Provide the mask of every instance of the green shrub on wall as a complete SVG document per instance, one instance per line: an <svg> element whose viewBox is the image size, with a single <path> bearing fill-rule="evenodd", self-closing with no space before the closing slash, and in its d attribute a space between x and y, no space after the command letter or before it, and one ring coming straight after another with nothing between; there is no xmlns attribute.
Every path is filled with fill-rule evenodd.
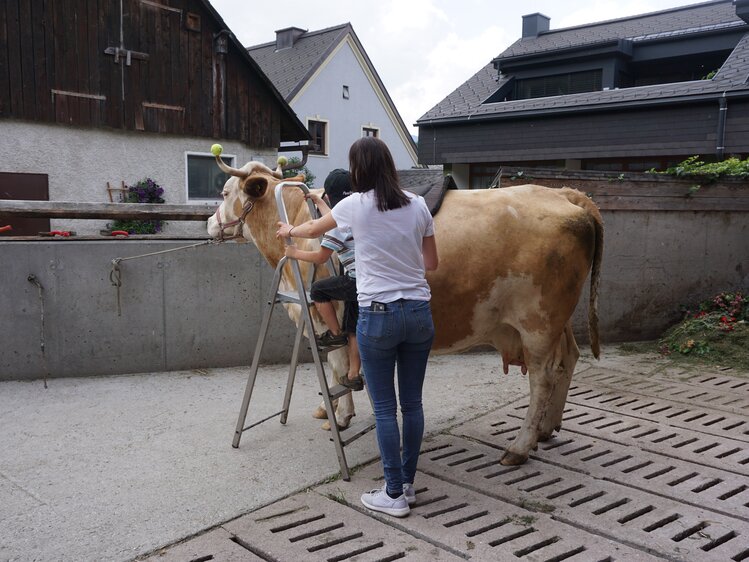
<svg viewBox="0 0 749 562"><path fill-rule="evenodd" d="M155 181L150 178L145 178L131 186L127 186L127 192L123 198L123 202L128 203L164 203L163 195L164 189L158 185ZM155 234L161 232L165 222L161 220L117 220L107 225L109 229L114 231L119 230L126 231L130 234Z"/></svg>
<svg viewBox="0 0 749 562"><path fill-rule="evenodd" d="M284 178L294 177L300 173L305 173L305 183L309 189L314 187L314 181L316 177L305 165L299 169L284 170L283 174ZM288 159L288 164L295 164L301 161L298 157L292 157Z"/></svg>
<svg viewBox="0 0 749 562"><path fill-rule="evenodd" d="M672 175L678 177L697 176L709 179L714 181L721 177L728 177L749 178L749 158L742 160L739 158L731 157L719 162L707 163L699 159L699 156L692 156L680 163L663 171L658 171L654 169L649 170L648 173Z"/></svg>

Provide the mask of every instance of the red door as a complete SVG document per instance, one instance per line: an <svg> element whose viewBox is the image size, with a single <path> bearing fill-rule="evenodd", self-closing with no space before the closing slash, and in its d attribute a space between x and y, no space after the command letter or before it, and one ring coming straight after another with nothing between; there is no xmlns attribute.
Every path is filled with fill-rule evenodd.
<svg viewBox="0 0 749 562"><path fill-rule="evenodd" d="M48 184L48 178L47 174L25 173L12 173L0 172L0 199L17 200L38 200L49 201ZM0 230L0 236L37 236L39 232L45 232L50 230L50 222L48 218L21 218L0 214L0 229L8 225L12 226L12 230Z"/></svg>

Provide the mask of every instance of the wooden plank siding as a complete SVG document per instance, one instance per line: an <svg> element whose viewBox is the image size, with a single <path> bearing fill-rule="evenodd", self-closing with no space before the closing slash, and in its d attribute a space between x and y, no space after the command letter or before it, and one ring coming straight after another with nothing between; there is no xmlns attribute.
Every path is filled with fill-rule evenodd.
<svg viewBox="0 0 749 562"><path fill-rule="evenodd" d="M421 126L419 140L419 162L427 164L454 163L469 163L535 160L602 158L665 155L715 154L716 150L719 106L716 100L704 103L602 112L582 112L556 116L548 114L529 117L488 121L472 120L464 124ZM749 153L747 105L744 101L731 101L729 105L726 132L726 153Z"/></svg>
<svg viewBox="0 0 749 562"><path fill-rule="evenodd" d="M98 128L102 127L146 132L239 140L253 147L276 148L282 140L304 140L307 132L237 42L228 39L227 53L217 53L215 37L222 31L222 23L208 3L201 0L122 0L122 15L119 2L94 0L4 0L0 4L0 117ZM128 62L126 51L132 55Z"/></svg>
<svg viewBox="0 0 749 562"><path fill-rule="evenodd" d="M749 182L741 179L722 178L718 181L697 177L679 178L667 175L640 173L616 173L589 171L556 170L545 168L521 168L509 167L502 170L500 188L526 184L535 184L553 188L568 187L580 190L590 196L600 209L610 211L694 211L749 212Z"/></svg>

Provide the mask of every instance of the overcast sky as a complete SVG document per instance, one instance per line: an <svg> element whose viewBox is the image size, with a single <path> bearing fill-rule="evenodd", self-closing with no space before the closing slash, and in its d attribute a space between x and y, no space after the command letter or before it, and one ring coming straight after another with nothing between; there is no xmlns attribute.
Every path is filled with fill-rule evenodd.
<svg viewBox="0 0 749 562"><path fill-rule="evenodd" d="M238 0L210 0L242 44L248 46L275 41L275 30L291 26L314 31L350 22L406 124L415 135L418 131L412 124L521 36L522 15L539 12L551 18L551 30L646 13L700 2L685 0L383 0L376 2L357 0L282 0L277 2Z"/></svg>

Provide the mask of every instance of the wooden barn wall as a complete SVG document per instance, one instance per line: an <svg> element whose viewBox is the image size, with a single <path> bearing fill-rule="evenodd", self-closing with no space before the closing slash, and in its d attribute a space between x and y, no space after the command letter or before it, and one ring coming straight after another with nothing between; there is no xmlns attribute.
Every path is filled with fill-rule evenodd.
<svg viewBox="0 0 749 562"><path fill-rule="evenodd" d="M171 134L236 139L258 147L278 147L281 124L288 131L290 118L279 101L232 42L228 41L228 54L215 54L214 35L220 31L218 24L198 0L123 0L124 47L132 52L129 67L124 58L105 53L106 48L120 47L120 2L89 0L3 0L0 4L0 118L12 118L89 127L105 127ZM220 79L223 64L225 89L217 88L214 81Z"/></svg>
<svg viewBox="0 0 749 562"><path fill-rule="evenodd" d="M419 127L419 161L424 164L459 163L585 158L627 157L643 155L675 155L708 154L716 152L718 102L707 103L601 113L581 113L562 116L546 115L522 119L507 119L492 121L472 121L468 124ZM727 136L727 151L745 150L747 138L744 133L749 126L746 111L740 112L740 102L731 102L728 119Z"/></svg>

